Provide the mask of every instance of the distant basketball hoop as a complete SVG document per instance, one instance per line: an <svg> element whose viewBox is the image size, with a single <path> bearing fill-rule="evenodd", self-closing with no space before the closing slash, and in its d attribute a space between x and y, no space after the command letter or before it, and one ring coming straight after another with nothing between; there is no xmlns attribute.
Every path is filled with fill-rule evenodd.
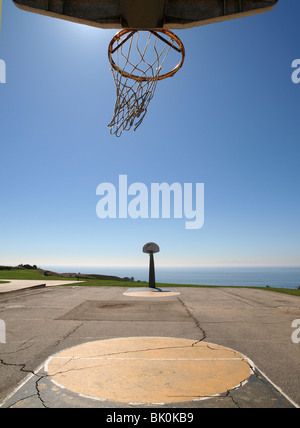
<svg viewBox="0 0 300 428"><path fill-rule="evenodd" d="M154 258L154 254L159 252L160 250L159 246L155 243L151 242L146 244L145 244L143 248L143 252L148 254L150 255L149 274L149 288L156 288L155 279L155 273Z"/></svg>

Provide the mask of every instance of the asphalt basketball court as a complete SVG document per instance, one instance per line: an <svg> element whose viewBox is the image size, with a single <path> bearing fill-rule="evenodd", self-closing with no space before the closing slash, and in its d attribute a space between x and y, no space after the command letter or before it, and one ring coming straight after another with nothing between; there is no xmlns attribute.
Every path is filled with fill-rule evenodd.
<svg viewBox="0 0 300 428"><path fill-rule="evenodd" d="M9 330L13 325L13 319L17 312L29 329L27 338L18 338L19 323L8 336L7 345L0 345L0 357L3 377L10 364L9 360L13 348L20 358L23 350L45 346L43 361L27 373L17 385L10 385L10 392L1 398L1 408L59 407L108 408L240 408L295 408L298 404L262 370L256 366L257 362L242 352L246 347L270 368L269 373L273 373L277 363L277 370L286 369L277 359L285 350L283 336L276 338L277 350L276 361L268 362L267 338L274 329L274 315L281 322L294 316L296 312L300 315L300 302L298 296L288 296L256 290L210 289L164 289L159 292L147 289L77 287L60 287L12 294L0 302L2 317L6 314L6 320ZM42 337L49 328L59 330L69 326L70 332L59 338L53 330L51 343L44 344ZM297 369L297 345L289 345L295 354L294 368L290 365L291 378L300 378ZM40 340L36 338L38 320L46 322ZM253 326L247 332L242 331L251 318ZM43 358L35 351L31 363ZM20 359L11 363L16 368L24 360ZM265 323L265 335L260 331ZM235 348L229 346L235 342Z"/></svg>

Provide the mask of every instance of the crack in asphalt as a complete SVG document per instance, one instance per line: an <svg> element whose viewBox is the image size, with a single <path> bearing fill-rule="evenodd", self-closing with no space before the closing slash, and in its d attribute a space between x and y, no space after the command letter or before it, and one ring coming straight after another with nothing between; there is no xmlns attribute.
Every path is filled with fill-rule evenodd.
<svg viewBox="0 0 300 428"><path fill-rule="evenodd" d="M52 347L56 347L60 345L61 343L62 342L67 339L80 328L84 325L84 322L79 325L75 327L63 337L56 342Z"/></svg>
<svg viewBox="0 0 300 428"><path fill-rule="evenodd" d="M0 365L6 366L9 367L19 367L21 372L27 373L28 375L37 376L37 374L32 370L25 369L26 365L26 364L9 363L4 361L3 359L0 359ZM36 393L26 397L24 397L10 405L9 407L13 407L14 406L19 402L34 396L37 396L40 400L43 405L43 407L47 407L42 399L38 386L39 381L46 376L39 376L39 378L35 381L35 385Z"/></svg>
<svg viewBox="0 0 300 428"><path fill-rule="evenodd" d="M146 352L156 350L176 349L192 347L205 340L206 336L205 331L201 327L197 319L193 315L180 298L177 298L186 310L189 316L193 321L201 333L201 338L192 343L188 345L169 347L150 348L135 350L123 351L121 352L98 355L96 355L100 357L110 356L140 352ZM36 377L38 378L35 381L35 386L36 394L31 395L23 398L11 404L10 407L14 406L19 402L32 397L37 396L41 403L44 408L48 408L46 404L42 397L39 384L44 379L50 377L50 375L47 374L38 375L35 371L26 369L26 364L9 363L0 358L0 364L7 366L19 367L20 371ZM55 344L51 346L52 348L58 346L65 340L75 333L78 329L84 325L84 323L80 323L82 324L78 325L70 331L63 337L58 340ZM33 344L29 345L31 346L24 347L32 338L22 344L23 348L21 348L14 352L8 353L6 355L14 354L17 352L23 351L30 348ZM53 377L61 373L65 373L68 371L81 370L72 368L68 370L60 372L51 375ZM73 358L72 358L65 364L67 365Z"/></svg>
<svg viewBox="0 0 300 428"><path fill-rule="evenodd" d="M186 310L189 316L194 322L196 326L200 331L202 335L202 338L194 343L192 346L194 346L198 343L204 341L207 337L205 330L201 327L200 322L193 314L184 302L178 297L177 298L177 299L182 305ZM240 384L234 388L230 389L225 393L225 397L226 397L230 398L235 405L239 408L243 408L242 407L234 398L231 394L233 390L234 391L238 389L245 383L247 379L246 379L239 383ZM253 374L258 378L256 379L261 380L258 376L256 372L254 367L250 364L250 361L246 358L242 361L244 361L248 364L250 368L251 374ZM219 350L214 348L210 345L212 344L207 344L208 348L214 351L218 351ZM238 353L234 351L237 355L239 354ZM198 398L202 398L204 397L200 397Z"/></svg>
<svg viewBox="0 0 300 428"><path fill-rule="evenodd" d="M20 371L29 375L37 376L38 378L35 383L36 394L23 398L10 405L9 408L15 405L19 402L31 397L37 396L44 408L48 408L42 398L41 393L39 387L39 382L50 375L45 374L41 375L37 375L38 372L36 372L33 370L26 369L26 364L22 363L11 363L4 361L1 357L0 361L0 365L8 367L19 367ZM57 347L60 343L68 338L80 328L84 323L82 323L78 326L77 326L67 333L65 336L58 340L56 344L52 345L52 347ZM13 352L7 353L1 355L10 355L15 354L18 352L23 351L30 348L33 344L24 348L21 348ZM29 341L33 339L32 337L25 342L21 345L26 345Z"/></svg>
<svg viewBox="0 0 300 428"><path fill-rule="evenodd" d="M9 363L0 358L0 365L7 366L18 367L21 372L26 373L35 377L34 384L36 393L20 399L9 405L10 408L25 400L36 396L44 408L48 408L45 400L43 399L40 384L44 379L50 378L67 372L87 369L85 368L72 368L55 373L50 375L44 372L39 374L42 369L41 367L37 372L32 370L26 369L26 364ZM139 352L144 352L160 350L175 349L187 348L196 346L199 343L204 341L207 337L205 330L201 327L200 322L193 314L184 302L177 296L177 299L185 309L188 315L193 321L194 324L201 334L201 338L188 345L169 347L162 347L133 350L104 354L95 356L94 358L127 354L131 354ZM236 398L231 393L242 387L248 379L245 380L235 387L219 395L219 397L229 397L237 408L242 408L243 406L237 402ZM68 338L85 324L81 323L68 332L65 336L59 339L51 348L59 346L62 342ZM7 353L4 355L10 355L30 348L33 344L26 346L33 338L31 338L22 344L20 348L14 352ZM251 372L258 380L263 382L263 380L256 371L255 369L247 358L243 360L249 365ZM214 351L218 351L218 349L207 343L208 348ZM66 367L75 357L71 357L66 363ZM204 398L202 397L197 397L193 396L193 398ZM98 363L95 367L99 367ZM192 398L187 396L186 396L186 398ZM89 367L90 370L93 367Z"/></svg>
<svg viewBox="0 0 300 428"><path fill-rule="evenodd" d="M197 319L192 313L187 306L180 298L181 297L177 297L178 302L179 301L195 324L197 328L201 333L202 334L202 338L195 342L192 346L194 346L198 343L202 342L203 341L207 338L206 332L204 330L201 326L199 321Z"/></svg>
<svg viewBox="0 0 300 428"><path fill-rule="evenodd" d="M45 400L43 399L41 390L40 389L40 382L47 378L55 377L57 375L66 373L72 371L83 370L87 368L74 368L61 371L51 375L43 373L44 374L38 374L42 368L40 368L38 372L33 372L35 371L25 369L25 364L8 363L1 359L0 364L7 366L13 366L20 367L20 371L30 374L36 377L35 383L35 387L36 393L23 398L11 404L9 407L12 407L16 405L20 402L25 400L36 396L39 400L44 408L48 408ZM248 380L246 379L239 383L236 387L228 390L222 394L218 395L219 398L226 397L231 399L235 406L239 408L243 408L243 406L233 397L232 392L238 389ZM259 381L263 381L263 379L256 373L255 369L246 357L243 361L248 364L251 370L252 374L254 374ZM128 351L127 353L148 351L164 349L170 349L170 347L164 347L160 348L154 348L144 349L132 351ZM193 342L190 346L171 347L171 349L175 349L186 348L194 346L202 340ZM218 350L208 345L210 350L218 351ZM207 398L201 396L197 397L193 396L194 400L196 398ZM121 353L114 353L112 354L105 354L108 355L115 355ZM69 332L66 337L70 336L71 332ZM193 398L191 397L186 395L186 398ZM100 365L98 364L93 367L97 367ZM78 327L72 331L75 332ZM67 362L69 362L74 358L72 358ZM90 370L92 367L89 367Z"/></svg>

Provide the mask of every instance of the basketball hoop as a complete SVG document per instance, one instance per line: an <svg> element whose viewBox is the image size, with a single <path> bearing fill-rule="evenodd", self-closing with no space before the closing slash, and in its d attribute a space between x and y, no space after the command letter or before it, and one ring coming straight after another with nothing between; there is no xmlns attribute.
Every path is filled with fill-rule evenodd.
<svg viewBox="0 0 300 428"><path fill-rule="evenodd" d="M168 30L161 30L157 31L151 30L147 31L125 30L120 31L111 41L108 54L112 69L117 91L117 97L114 114L113 118L109 125L111 134L120 137L124 130L128 131L134 126L134 131L140 126L144 119L150 102L154 96L158 81L174 76L184 63L185 55L185 49L182 42L175 34ZM167 72L162 71L167 67L172 70ZM173 69L171 68L173 63L177 64ZM178 56L180 60L178 63Z"/></svg>

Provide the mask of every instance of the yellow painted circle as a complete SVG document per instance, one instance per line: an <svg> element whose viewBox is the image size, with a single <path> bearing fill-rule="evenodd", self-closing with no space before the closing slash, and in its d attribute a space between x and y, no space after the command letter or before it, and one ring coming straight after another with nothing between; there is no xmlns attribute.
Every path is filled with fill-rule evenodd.
<svg viewBox="0 0 300 428"><path fill-rule="evenodd" d="M239 386L251 376L251 369L249 360L244 356L230 349L213 344L183 339L156 337L140 337L136 338L120 338L86 343L61 352L49 359L46 365L46 370L56 384L73 392L105 401L127 403L154 404L162 404L192 401L217 395Z"/></svg>

